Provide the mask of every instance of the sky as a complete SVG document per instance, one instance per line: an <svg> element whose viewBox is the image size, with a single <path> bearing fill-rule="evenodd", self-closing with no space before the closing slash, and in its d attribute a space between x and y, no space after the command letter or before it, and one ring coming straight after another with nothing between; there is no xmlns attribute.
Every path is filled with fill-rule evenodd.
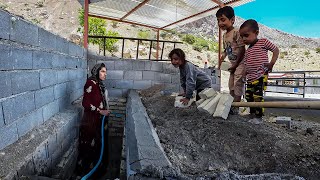
<svg viewBox="0 0 320 180"><path fill-rule="evenodd" d="M258 22L272 28L276 29L292 34L304 37L316 38L320 38L320 0L256 0L249 3L235 8L235 15L245 19L254 19Z"/></svg>

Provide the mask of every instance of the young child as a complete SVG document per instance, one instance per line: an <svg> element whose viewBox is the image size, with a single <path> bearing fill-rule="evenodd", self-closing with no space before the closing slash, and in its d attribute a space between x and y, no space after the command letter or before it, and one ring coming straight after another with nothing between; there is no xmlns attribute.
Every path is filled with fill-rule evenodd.
<svg viewBox="0 0 320 180"><path fill-rule="evenodd" d="M173 66L180 69L180 79L181 87L182 87L184 91L183 96L185 96L185 98L181 99L181 102L186 105L192 97L194 89L195 90L197 90L197 95L196 100L199 100L200 98L198 94L203 90L206 88L210 88L212 85L212 81L209 75L208 75L203 71L198 68L194 65L186 60L184 51L178 48L175 49L174 49L169 53L169 57Z"/></svg>
<svg viewBox="0 0 320 180"><path fill-rule="evenodd" d="M279 49L273 44L268 40L263 38L259 40L257 37L259 33L258 23L254 20L251 19L244 22L240 27L239 31L244 43L249 46L245 53L244 59L246 67L246 77L247 81L246 98L248 102L264 102L263 96L264 90L266 90L268 72L271 72L274 65L275 64L279 54ZM257 124L262 122L262 118L264 110L263 108L250 108L250 114L255 114L256 117L249 121ZM268 58L268 51L273 52L272 58L270 64Z"/></svg>
<svg viewBox="0 0 320 180"><path fill-rule="evenodd" d="M220 58L220 63L224 60L227 55L232 67L228 69L230 73L229 82L229 87L230 93L234 98L234 102L241 102L241 97L244 93L245 71L245 67L243 62L243 58L245 51L245 47L239 33L238 29L235 29L233 25L235 21L235 16L233 8L229 6L224 7L219 9L216 14L218 24L221 29L226 31L223 36L223 43L224 51ZM232 107L230 111L231 114L238 114L240 108Z"/></svg>

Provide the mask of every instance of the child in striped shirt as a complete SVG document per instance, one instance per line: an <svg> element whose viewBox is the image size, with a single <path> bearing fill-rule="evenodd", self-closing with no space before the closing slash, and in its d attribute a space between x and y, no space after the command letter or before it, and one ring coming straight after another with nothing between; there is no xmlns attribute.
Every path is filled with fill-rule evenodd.
<svg viewBox="0 0 320 180"><path fill-rule="evenodd" d="M268 72L271 72L274 65L275 64L279 54L279 49L272 43L268 40L263 38L259 39L257 37L259 33L259 29L258 24L255 20L249 19L242 24L239 31L244 43L249 46L245 53L244 58L246 69L247 88L246 91L246 98L248 102L264 102L263 94L266 89L267 82ZM264 110L264 108L250 108L250 114L255 114L256 117L250 121L257 124L262 122L262 118ZM270 63L268 57L268 51L271 51L273 54Z"/></svg>

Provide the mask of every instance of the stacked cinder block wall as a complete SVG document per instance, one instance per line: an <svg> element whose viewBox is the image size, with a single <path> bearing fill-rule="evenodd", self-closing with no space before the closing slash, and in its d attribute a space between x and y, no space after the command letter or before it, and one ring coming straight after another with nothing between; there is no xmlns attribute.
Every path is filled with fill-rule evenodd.
<svg viewBox="0 0 320 180"><path fill-rule="evenodd" d="M11 164L8 158L12 152L8 152L16 145L18 149L26 150L26 147L19 147L18 145L33 129L43 127L38 131L46 131L48 127L44 126L54 115L58 115L64 112L63 118L55 120L61 124L55 128L51 134L48 135L47 141L33 148L32 156L32 158L20 160L27 162L33 158L32 164L38 165L35 157L41 153L45 154L44 158L51 158L55 150L60 148L71 132L77 129L76 121L80 118L81 108L74 109L68 112L65 110L72 105L71 103L83 95L83 86L86 80L87 68L86 52L83 48L18 17L1 10L0 11L0 98L0 152L6 155L0 156L0 164L1 168L0 179L4 178L9 172L5 172L6 167L10 171L14 171L17 165ZM13 153L11 158L18 158ZM55 155L61 156L62 151ZM27 136L35 139L39 137ZM73 141L75 137L73 137L68 140ZM63 147L67 150L70 147ZM50 139L49 136L56 137ZM60 136L65 138L55 138ZM78 134L71 133L75 136ZM52 150L51 147L57 148ZM38 154L35 152L39 150Z"/></svg>

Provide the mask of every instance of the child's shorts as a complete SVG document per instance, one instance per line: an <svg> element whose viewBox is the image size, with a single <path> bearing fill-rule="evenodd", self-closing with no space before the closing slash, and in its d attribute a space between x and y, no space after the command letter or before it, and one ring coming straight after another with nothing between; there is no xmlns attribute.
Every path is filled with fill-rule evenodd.
<svg viewBox="0 0 320 180"><path fill-rule="evenodd" d="M236 71L234 73L230 74L229 81L229 89L230 91L234 91L235 96L242 96L244 93L245 75L245 66L242 62L236 69Z"/></svg>

